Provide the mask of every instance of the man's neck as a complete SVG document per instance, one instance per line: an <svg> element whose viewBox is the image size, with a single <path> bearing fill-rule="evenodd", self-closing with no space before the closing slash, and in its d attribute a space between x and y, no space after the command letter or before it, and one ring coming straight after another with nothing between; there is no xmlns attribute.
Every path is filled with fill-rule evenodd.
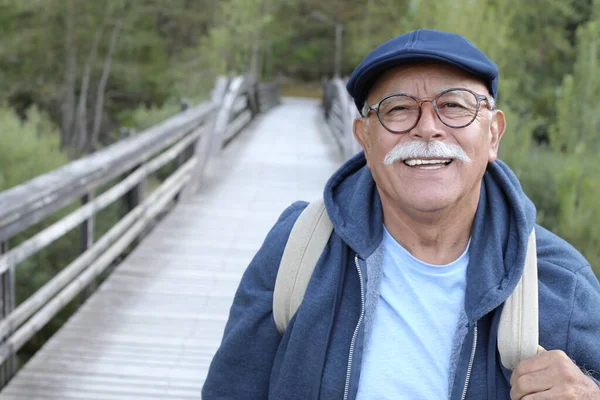
<svg viewBox="0 0 600 400"><path fill-rule="evenodd" d="M432 212L422 212L416 211L406 212L399 207L390 205L382 202L385 227L394 239L415 257L424 262L436 265L444 265L452 262L459 258L467 247L471 233L471 229L478 203L472 200L470 204L464 204L449 210L443 210Z"/></svg>

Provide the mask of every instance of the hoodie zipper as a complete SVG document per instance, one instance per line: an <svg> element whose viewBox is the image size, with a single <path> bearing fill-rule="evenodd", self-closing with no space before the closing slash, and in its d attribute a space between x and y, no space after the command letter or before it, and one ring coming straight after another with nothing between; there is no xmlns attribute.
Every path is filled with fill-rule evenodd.
<svg viewBox="0 0 600 400"><path fill-rule="evenodd" d="M350 381L353 359L357 336L364 316L365 310L365 299L363 279L362 272L358 260L358 255L355 255L355 265L357 269L359 277L360 282L361 300L361 311L359 319L355 328L350 347L345 386L344 395L343 399L348 400L349 397Z"/></svg>
<svg viewBox="0 0 600 400"><path fill-rule="evenodd" d="M476 350L478 330L477 327L477 322L475 322L474 329L473 343L472 348L471 355L467 371L464 388L462 393L461 400L465 400L467 395L468 387L470 381Z"/></svg>

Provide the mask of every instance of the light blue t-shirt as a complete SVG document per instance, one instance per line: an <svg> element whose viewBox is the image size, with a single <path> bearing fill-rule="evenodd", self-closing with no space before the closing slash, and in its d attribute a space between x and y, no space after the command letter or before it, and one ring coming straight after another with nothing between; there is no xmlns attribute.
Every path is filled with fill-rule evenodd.
<svg viewBox="0 0 600 400"><path fill-rule="evenodd" d="M357 400L382 399L444 399L448 397L448 385L451 353L460 312L464 305L467 266L469 260L468 249L454 262L442 266L425 263L415 258L396 241L384 227L384 258L379 297L370 337L363 358Z"/></svg>

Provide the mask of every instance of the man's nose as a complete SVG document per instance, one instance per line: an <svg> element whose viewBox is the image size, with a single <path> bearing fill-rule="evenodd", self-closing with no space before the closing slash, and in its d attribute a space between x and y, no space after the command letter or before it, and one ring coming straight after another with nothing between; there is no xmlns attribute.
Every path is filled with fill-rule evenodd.
<svg viewBox="0 0 600 400"><path fill-rule="evenodd" d="M427 140L436 139L440 139L446 135L443 128L444 126L437 116L433 103L428 99L421 104L421 116L415 127L409 132L411 136L416 139Z"/></svg>

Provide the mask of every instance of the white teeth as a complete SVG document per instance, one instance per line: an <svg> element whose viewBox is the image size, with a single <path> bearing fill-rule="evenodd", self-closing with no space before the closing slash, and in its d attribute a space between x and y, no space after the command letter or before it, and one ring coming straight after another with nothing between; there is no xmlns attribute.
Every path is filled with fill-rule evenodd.
<svg viewBox="0 0 600 400"><path fill-rule="evenodd" d="M411 159L407 160L404 160L404 163L409 166L421 165L426 164L424 165L431 164L448 164L453 160L449 159L441 159L437 160L429 159Z"/></svg>
<svg viewBox="0 0 600 400"><path fill-rule="evenodd" d="M430 165L421 167L423 169L429 169L433 170L434 169L438 169L443 168L443 165Z"/></svg>

